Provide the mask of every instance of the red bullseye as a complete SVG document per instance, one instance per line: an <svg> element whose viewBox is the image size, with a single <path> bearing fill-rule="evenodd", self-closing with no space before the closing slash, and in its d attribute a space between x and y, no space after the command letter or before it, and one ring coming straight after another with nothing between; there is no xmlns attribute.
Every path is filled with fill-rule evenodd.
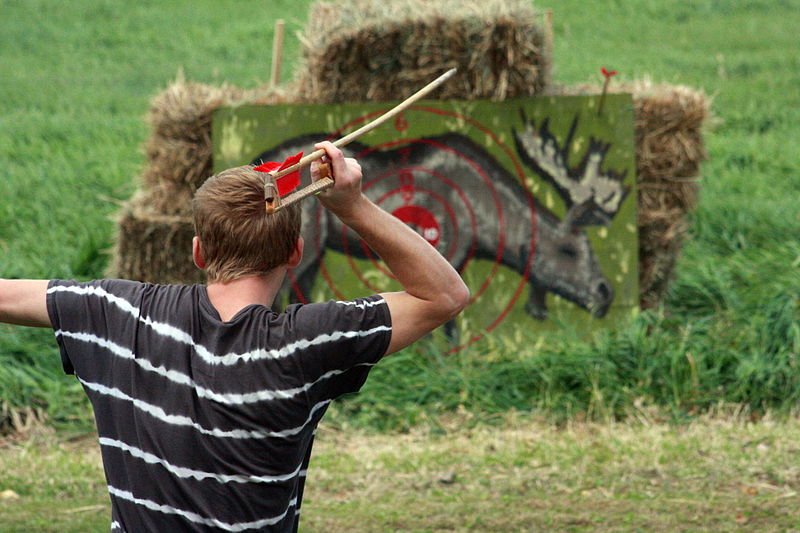
<svg viewBox="0 0 800 533"><path fill-rule="evenodd" d="M388 199L399 194L402 198L403 203L407 205L413 203L417 194L430 197L437 203L439 211L447 215L446 220L451 233L448 237L451 245L443 253L448 260L452 262L456 249L459 236L459 229L454 208L440 195L431 191L414 186L412 181L412 185L404 184L400 187L389 191L375 200L377 204L383 206ZM461 269L471 260L477 244L476 237L478 229L477 220L473 209L464 191L454 182L435 170L421 167L409 167L400 170L394 169L377 177L364 185L364 190L368 191L382 180L387 179L396 173L403 184L404 177L415 172L427 174L446 185L449 190L456 193L466 210L470 220L470 229L472 236L469 252L463 266L455 265ZM364 246L365 253L371 257L368 247ZM444 228L439 233L445 233Z"/></svg>
<svg viewBox="0 0 800 533"><path fill-rule="evenodd" d="M412 205L406 205L394 210L391 214L410 226L421 235L432 245L436 246L440 239L441 234L439 225L432 213L423 207Z"/></svg>

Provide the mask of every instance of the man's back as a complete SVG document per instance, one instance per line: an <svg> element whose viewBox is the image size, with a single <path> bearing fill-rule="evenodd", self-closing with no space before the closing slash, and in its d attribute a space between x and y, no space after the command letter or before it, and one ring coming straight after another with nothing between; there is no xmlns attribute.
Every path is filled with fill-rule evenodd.
<svg viewBox="0 0 800 533"><path fill-rule="evenodd" d="M389 312L383 299L377 296L353 302L332 302L290 307L282 314L261 305L249 305L227 322L221 320L203 286L158 286L115 280L86 284L52 281L47 292L48 310L61 348L65 371L76 373L94 406L113 511L113 519L118 531L236 531L259 530L291 531L296 526L314 430L331 400L361 387L371 366L386 352L391 333Z"/></svg>

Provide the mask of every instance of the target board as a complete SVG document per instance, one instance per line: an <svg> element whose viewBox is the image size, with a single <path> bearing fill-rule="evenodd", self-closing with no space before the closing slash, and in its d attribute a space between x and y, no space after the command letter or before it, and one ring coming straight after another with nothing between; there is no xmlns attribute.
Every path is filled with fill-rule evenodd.
<svg viewBox="0 0 800 533"><path fill-rule="evenodd" d="M471 290L470 304L460 316L432 338L452 352L480 341L525 344L537 330L571 328L580 331L612 325L638 309L638 252L632 99L629 94L606 95L599 114L600 96L570 96L518 99L501 102L475 101L427 101L411 107L390 123L369 133L342 149L347 156L357 158L363 168L363 192L375 203L415 229L458 270ZM280 161L300 151L311 152L316 141L338 138L391 109L393 103L365 104L245 106L217 109L212 124L214 171L264 161ZM379 257L314 198L303 201L304 259L289 275L282 299L295 302L347 299L401 288ZM302 174L302 186L311 182L307 167Z"/></svg>

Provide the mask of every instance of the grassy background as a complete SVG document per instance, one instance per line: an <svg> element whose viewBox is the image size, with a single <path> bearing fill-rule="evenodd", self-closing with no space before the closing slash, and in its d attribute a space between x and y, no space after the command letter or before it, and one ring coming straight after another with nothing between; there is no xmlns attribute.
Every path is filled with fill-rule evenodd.
<svg viewBox="0 0 800 533"><path fill-rule="evenodd" d="M485 420L511 409L539 410L557 418L606 418L628 414L643 403L657 405L676 418L688 417L721 401L746 404L755 409L792 410L800 396L800 216L796 197L800 191L800 163L795 149L800 143L800 54L795 29L800 26L800 0L621 0L590 4L576 0L551 2L555 17L555 80L564 83L600 81L600 65L619 70L623 79L649 77L656 81L691 85L711 93L719 123L707 136L710 159L704 167L703 193L669 298L663 309L645 313L587 341L574 332L534 337L523 331L496 336L453 357L439 357L422 345L392 358L376 368L363 393L332 412L334 421L381 429L408 428L439 413L462 408ZM288 27L286 70L295 66L299 47L293 32L305 24L308 1L145 2L0 0L0 58L4 64L0 95L0 278L90 278L102 276L114 228L112 217L121 201L129 197L144 159L141 148L148 132L143 119L150 99L181 71L191 80L254 87L268 80L273 18L285 17ZM0 402L7 407L38 406L54 424L90 424L90 417L74 379L62 376L52 333L0 326Z"/></svg>

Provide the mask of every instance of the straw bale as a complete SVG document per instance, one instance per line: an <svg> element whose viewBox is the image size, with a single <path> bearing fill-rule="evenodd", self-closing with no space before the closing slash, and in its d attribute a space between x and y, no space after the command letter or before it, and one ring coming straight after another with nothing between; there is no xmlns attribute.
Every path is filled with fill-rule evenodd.
<svg viewBox="0 0 800 533"><path fill-rule="evenodd" d="M114 260L109 269L109 274L114 277L161 284L178 283L201 283L205 280L202 271L195 266L192 259L191 245L194 230L191 218L183 216L166 216L154 212L141 202L141 197L137 196L124 207L118 218L118 232L113 256Z"/></svg>
<svg viewBox="0 0 800 533"><path fill-rule="evenodd" d="M700 164L706 157L703 135L703 127L710 115L710 102L702 92L683 86L669 86L640 83L634 87L634 104L636 123L638 197L639 201L638 219L640 250L640 303L642 308L653 307L663 299L689 228L688 214L696 207L699 193Z"/></svg>
<svg viewBox="0 0 800 533"><path fill-rule="evenodd" d="M458 67L458 73L434 96L443 99L485 99L498 100L539 94L549 79L550 59L544 34L530 2L521 0L457 0L388 2L373 0L339 0L334 2L318 2L312 6L309 25L302 36L304 65L298 71L299 96L302 100L323 103L353 101L385 101L405 98L448 69Z"/></svg>
<svg viewBox="0 0 800 533"><path fill-rule="evenodd" d="M178 216L187 217L191 215L191 204L196 188L192 185L169 180L159 181L155 178L147 178L149 170L146 170L142 179L151 181L151 184L137 192L142 205L147 205L150 211L166 216Z"/></svg>
<svg viewBox="0 0 800 533"><path fill-rule="evenodd" d="M165 139L172 139L193 142L203 142L208 138L213 110L223 106L239 104L246 100L247 91L228 85L217 87L201 83L187 82L180 76L169 87L152 100L148 116L148 121L152 128L153 134Z"/></svg>
<svg viewBox="0 0 800 533"><path fill-rule="evenodd" d="M274 104L290 102L291 91L285 88L263 88L247 91L230 86L216 87L204 84L185 81L179 78L164 91L153 99L148 118L152 128L151 136L146 145L146 154L152 178L179 181L197 187L210 176L212 147L211 136L211 125L214 111L220 107L250 104Z"/></svg>
<svg viewBox="0 0 800 533"><path fill-rule="evenodd" d="M193 141L166 138L154 132L146 143L147 170L143 176L143 185L147 187L162 181L174 182L194 190L210 176L212 171L212 154L213 150L209 131L202 131L203 138Z"/></svg>
<svg viewBox="0 0 800 533"><path fill-rule="evenodd" d="M710 100L703 92L686 86L655 84L647 80L614 84L611 92L632 92L634 106L638 203L637 222L639 234L640 283L640 304L643 309L653 307L663 299L689 228L688 214L696 207L699 193L700 166L706 155L702 132L711 119ZM601 90L600 86L587 84L568 87L551 87L548 91L553 94L598 94Z"/></svg>
<svg viewBox="0 0 800 533"><path fill-rule="evenodd" d="M212 174L212 155L211 126L214 110L222 106L244 103L248 101L248 93L232 86L216 87L200 83L186 82L181 77L153 99L148 118L152 128L150 137L145 146L147 164L142 176L141 183L149 200L162 209L163 213L171 215L186 212L189 208L186 198L191 198L195 190Z"/></svg>

